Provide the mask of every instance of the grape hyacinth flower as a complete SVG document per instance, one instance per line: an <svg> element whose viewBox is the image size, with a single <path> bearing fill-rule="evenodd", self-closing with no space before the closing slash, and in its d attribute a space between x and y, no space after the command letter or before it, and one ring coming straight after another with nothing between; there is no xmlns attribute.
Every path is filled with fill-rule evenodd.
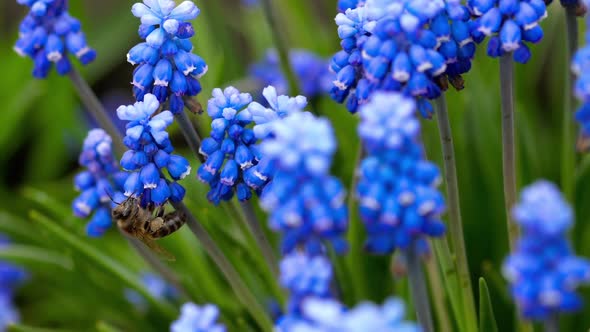
<svg viewBox="0 0 590 332"><path fill-rule="evenodd" d="M224 90L217 88L213 90L213 96L208 103L207 112L213 120L211 124L211 136L203 140L200 152L207 159L198 169L197 176L200 181L209 184L211 188L207 196L208 200L218 205L220 201L229 201L236 193L240 202L250 199L252 195L251 189L262 189L249 186L244 179L244 173L258 163L260 156L255 144L257 140L252 129L246 127L252 123L251 115L245 110L252 100L251 94L241 93L233 87L229 87Z"/></svg>
<svg viewBox="0 0 590 332"><path fill-rule="evenodd" d="M221 324L217 323L217 321L219 314L219 310L216 306L209 304L200 307L193 303L188 302L183 305L181 311L181 315L178 320L173 322L170 327L171 332L226 332L226 327Z"/></svg>
<svg viewBox="0 0 590 332"><path fill-rule="evenodd" d="M323 298L327 298L331 297L330 285L332 280L333 273L331 263L325 256L321 255L310 256L300 251L296 251L286 256L281 260L280 267L280 285L289 291L290 297L287 312L299 312L302 301L309 297Z"/></svg>
<svg viewBox="0 0 590 332"><path fill-rule="evenodd" d="M14 288L24 281L27 277L27 273L21 268L6 262L0 261L0 331L3 331L9 324L19 322L19 314L13 302L13 296ZM10 245L9 239L0 233L0 249L7 247Z"/></svg>
<svg viewBox="0 0 590 332"><path fill-rule="evenodd" d="M289 55L291 66L298 80L303 93L307 97L312 98L329 93L335 76L328 68L328 61L312 53L305 50L292 50ZM274 86L280 95L288 93L288 82L282 71L276 50L268 50L265 55L263 60L250 66L250 76L262 86Z"/></svg>
<svg viewBox="0 0 590 332"><path fill-rule="evenodd" d="M365 246L369 251L382 254L390 253L397 248L404 250L414 247L419 253L425 253L428 249L426 238L430 236L435 237L441 236L445 231L445 226L439 218L445 209L444 198L437 188L440 182L440 173L438 167L424 159L424 153L420 137L420 124L415 115L416 103L411 99L397 93L381 93L375 93L370 101L360 109L361 121L357 129L367 156L361 161L356 195L359 202L360 215L365 225L368 238Z"/></svg>
<svg viewBox="0 0 590 332"><path fill-rule="evenodd" d="M20 24L19 31L19 38L14 46L14 50L20 55L30 57L34 63L33 76L40 79L46 78L54 63L57 72L61 75L67 74L73 69L68 54L74 55L84 66L95 60L96 52L88 46L79 21L68 13L68 0L17 0L20 4L28 6L30 11Z"/></svg>
<svg viewBox="0 0 590 332"><path fill-rule="evenodd" d="M361 0L338 0L338 4L337 5L338 11L342 13L346 12L347 9L353 9L358 7L363 6L365 1Z"/></svg>
<svg viewBox="0 0 590 332"><path fill-rule="evenodd" d="M74 180L75 188L82 193L72 203L74 213L77 217L86 218L93 214L86 227L87 236L96 237L102 236L112 225L111 208L125 199L122 188L128 174L120 171L112 150L112 140L103 129L94 129L89 131L83 145L83 149L79 157L79 164L86 169L75 176Z"/></svg>
<svg viewBox="0 0 590 332"><path fill-rule="evenodd" d="M271 177L271 171L269 163L264 160L256 143L268 135L270 123L293 112L301 111L307 104L306 98L302 96L292 98L283 95L279 96L275 87L269 86L262 91L269 108L253 101L248 93L241 93L233 87L229 87L224 90L214 88L213 97L209 100L207 112L213 120L211 126L211 137L204 139L200 151L206 157L206 162L200 166L197 175L200 181L210 184L211 189L208 195L208 199L215 204L229 200L236 194L240 201L250 200L253 191L259 194ZM255 123L253 129L248 127Z"/></svg>
<svg viewBox="0 0 590 332"><path fill-rule="evenodd" d="M308 298L303 303L302 314L292 314L283 317L278 321L276 326L277 332L293 332L297 331L330 332L334 331L343 332L363 332L368 331L391 332L421 332L422 330L416 323L410 322L405 320L405 307L402 301L396 298L390 298L386 300L384 304L380 306L367 302L360 303L354 308L346 310L342 304L332 299Z"/></svg>
<svg viewBox="0 0 590 332"><path fill-rule="evenodd" d="M158 206L163 205L166 201L179 202L184 198L185 190L177 181L187 176L190 172L191 168L187 160L183 157L172 153L174 149L170 141L166 129L173 121L173 116L171 112L166 110L156 114L154 113L161 107L155 95L147 94L142 102L137 102L133 105L121 106L117 109L117 114L120 120L129 121L123 142L129 149L122 157L120 162L123 169L130 172L124 184L124 195L140 197L142 206L150 204ZM167 179L163 172L165 168L172 181Z"/></svg>
<svg viewBox="0 0 590 332"><path fill-rule="evenodd" d="M134 46L127 55L128 62L134 65L138 65L134 72L132 85L136 101L142 101L147 93L155 95L161 104L169 99L171 113L177 114L183 111L184 105L183 96L196 96L201 90L201 86L198 80L207 72L207 66L204 60L192 52L193 46L189 39L194 35L193 25L189 21L195 19L200 11L192 1L183 1L178 7L173 0L144 0L143 3L135 3L132 8L133 15L141 19L141 24L139 28L139 36L146 41Z"/></svg>
<svg viewBox="0 0 590 332"><path fill-rule="evenodd" d="M283 253L289 253L299 246L311 255L322 253L324 249L322 242L329 242L338 253L347 250L347 245L343 237L348 225L346 204L344 204L345 189L339 180L329 175L331 160L336 148L336 144L333 131L327 119L317 118L308 112L295 112L282 119L270 123L269 135L260 145L261 153L274 170L272 180L264 189L260 198L261 206L270 213L269 220L271 229L283 233L282 247Z"/></svg>
<svg viewBox="0 0 590 332"><path fill-rule="evenodd" d="M422 98L435 99L448 87L446 77L456 89L463 89L463 82L461 76L471 68L471 61L475 52L475 45L469 30L469 11L457 0L412 1L370 0L363 7L347 10L345 14L338 14L336 20L343 50L332 58L331 69L338 73L331 95L339 103L347 99L347 108L354 113L358 106L367 102L370 95L376 91L399 91L419 99L419 112L429 118L433 111L431 105Z"/></svg>
<svg viewBox="0 0 590 332"><path fill-rule="evenodd" d="M544 320L554 317L559 313L576 311L582 308L582 298L574 291L580 284L590 284L590 261L575 255L567 238L566 233L573 224L573 214L572 210L555 185L545 181L539 181L523 189L521 196L521 200L512 210L513 219L518 223L522 230L522 235L515 251L505 261L503 267L503 273L510 283L511 293L523 317L533 320Z"/></svg>
<svg viewBox="0 0 590 332"><path fill-rule="evenodd" d="M487 50L488 55L492 57L498 57L512 52L514 61L521 63L527 63L531 56L531 52L526 43L538 43L543 37L543 31L539 24L547 15L545 0L515 0L511 1L489 0L468 0L467 5L471 13L475 18L471 24L471 32L476 41L481 42L486 36L490 37Z"/></svg>
<svg viewBox="0 0 590 332"><path fill-rule="evenodd" d="M588 29L585 36L585 40L586 44L577 51L572 60L572 70L577 77L577 79L574 85L574 94L581 103L581 105L577 111L575 117L580 126L581 138L578 144L580 150L587 151L590 147L589 138L590 140L590 29ZM590 27L590 19L586 18L587 27Z"/></svg>

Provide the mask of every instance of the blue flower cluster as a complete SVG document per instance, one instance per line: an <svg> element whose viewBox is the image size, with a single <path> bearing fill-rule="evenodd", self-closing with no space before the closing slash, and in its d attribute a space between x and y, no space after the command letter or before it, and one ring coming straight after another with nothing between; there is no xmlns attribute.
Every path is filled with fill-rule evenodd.
<svg viewBox="0 0 590 332"><path fill-rule="evenodd" d="M34 63L33 76L37 78L46 78L54 63L58 74L63 75L70 73L72 66L67 54L72 54L84 65L88 64L96 58L96 52L88 46L79 21L68 14L68 0L17 0L20 4L28 6L31 10L21 23L19 29L19 37L13 49L20 55L30 57Z"/></svg>
<svg viewBox="0 0 590 332"><path fill-rule="evenodd" d="M181 311L181 315L178 320L173 322L170 327L170 332L226 332L226 327L221 324L217 323L219 315L219 309L213 305L209 304L200 307L193 303L190 302L183 305Z"/></svg>
<svg viewBox="0 0 590 332"><path fill-rule="evenodd" d="M348 224L346 207L344 203L345 190L340 181L329 174L332 156L336 148L334 134L327 119L317 119L309 112L294 112L284 118L270 123L268 127L269 136L261 143L260 148L264 157L269 163L274 171L272 180L264 189L260 198L261 206L270 213L270 228L283 233L282 246L283 252L288 253L301 245L310 256L324 251L322 241L329 241L337 252L345 251L348 245L342 238Z"/></svg>
<svg viewBox="0 0 590 332"><path fill-rule="evenodd" d="M546 181L539 181L522 190L520 202L512 210L513 219L520 225L523 234L518 243L516 251L511 254L503 264L503 274L509 281L511 285L511 293L522 314L526 318L536 320L544 320L557 313L575 311L582 308L582 298L574 292L580 284L590 284L590 261L576 256L567 240L566 232L573 225L573 213L569 205L564 199L556 186Z"/></svg>
<svg viewBox="0 0 590 332"><path fill-rule="evenodd" d="M142 283L153 297L159 300L173 300L178 298L179 296L178 290L173 286L168 283L158 275L151 273L141 273L141 280ZM125 289L125 296L127 300L140 310L145 311L148 307L148 305L145 298L135 290L129 289Z"/></svg>
<svg viewBox="0 0 590 332"><path fill-rule="evenodd" d="M304 95L310 98L328 94L332 86L332 82L336 77L328 68L328 61L308 51L302 50L292 50L289 55L291 66L299 82L300 87ZM272 85L276 88L279 94L286 94L288 91L288 83L281 69L278 56L276 50L268 50L263 60L252 65L249 70L251 76L262 86Z"/></svg>
<svg viewBox="0 0 590 332"><path fill-rule="evenodd" d="M306 99L301 96L293 98L277 94L276 88L269 86L263 90L263 95L271 108L267 108L256 102L252 102L252 97L246 93L241 93L233 87L229 87L224 90L214 88L213 97L209 100L207 112L213 120L211 126L211 136L203 140L200 151L205 156L206 160L200 167L197 174L199 180L209 184L211 188L207 198L215 204L229 200L236 194L240 201L251 199L252 191L260 193L271 177L270 163L265 161L256 142L268 135L268 125L275 120L302 109L307 105ZM255 123L254 129L248 127Z"/></svg>
<svg viewBox="0 0 590 332"><path fill-rule="evenodd" d="M476 41L481 42L486 36L490 36L487 52L490 57L498 57L512 52L514 61L521 63L527 63L531 56L531 52L526 43L537 43L543 38L543 31L539 24L547 15L545 0L514 0L510 1L492 0L468 0L467 5L471 13L475 18L471 24L472 35Z"/></svg>
<svg viewBox="0 0 590 332"><path fill-rule="evenodd" d="M309 298L303 302L302 309L302 314L296 315L288 315L279 320L276 327L277 332L357 332L373 331L386 332L419 332L423 330L415 323L411 322L405 320L405 306L401 300L394 298L388 299L381 307L371 303L366 302L358 304L355 308L347 310L337 301L330 299Z"/></svg>
<svg viewBox="0 0 590 332"><path fill-rule="evenodd" d="M326 298L331 297L330 285L332 280L333 273L331 263L325 256L321 255L310 256L300 251L297 251L287 255L281 260L280 267L280 282L282 286L290 291L290 297L287 312L293 313L300 312L300 306L303 300L309 297Z"/></svg>
<svg viewBox="0 0 590 332"><path fill-rule="evenodd" d="M367 155L361 162L359 171L359 180L356 190L361 217L366 227L368 239L366 245L369 251L382 254L391 252L398 248L403 250L412 246L422 253L428 249L426 236L441 236L446 229L439 216L445 211L444 198L437 188L440 182L440 175L438 167L424 159L424 153L420 138L420 124L415 115L416 106L414 100L397 93L375 93L369 103L360 108L361 121L358 127L358 132Z"/></svg>
<svg viewBox="0 0 590 332"><path fill-rule="evenodd" d="M168 201L179 202L184 198L185 190L177 181L187 176L190 172L191 168L188 162L184 157L172 154L173 148L166 129L173 121L173 114L169 111L163 111L156 114L160 107L158 99L153 94L146 94L143 102L137 102L133 105L121 106L117 109L117 114L120 120L129 121L126 126L126 135L123 140L124 144L130 149L124 153L120 163L123 169L130 172L123 186L125 196L136 196L141 197L142 205L147 206L148 204L161 205ZM162 172L165 168L173 181L168 180Z"/></svg>
<svg viewBox="0 0 590 332"><path fill-rule="evenodd" d="M83 149L79 157L79 163L85 170L77 174L74 179L75 188L82 193L73 201L72 207L75 215L81 218L86 218L94 213L86 227L86 232L89 236L96 237L102 236L112 225L111 210L113 204L124 201L123 186L127 177L126 172L121 172L113 154L111 137L102 129L94 129L89 131L83 145Z"/></svg>
<svg viewBox="0 0 590 332"><path fill-rule="evenodd" d="M14 290L19 284L27 278L27 275L25 271L18 267L6 262L0 261L0 331L3 331L11 323L19 322L19 314L13 302ZM0 234L0 250L10 245L8 238Z"/></svg>
<svg viewBox="0 0 590 332"><path fill-rule="evenodd" d="M152 93L162 103L169 99L170 103L170 110L174 115L182 112L184 108L183 96L195 96L202 90L198 79L207 72L207 66L204 60L192 52L193 46L189 39L194 35L194 30L192 25L189 21L196 18L200 11L191 1L185 1L178 5L172 0L144 0L143 3L137 3L132 6L132 14L142 20L139 30L139 36L146 41L137 45L130 50L127 56L128 62L134 65L138 64L133 75L133 91L137 101L142 101L147 93Z"/></svg>
<svg viewBox="0 0 590 332"><path fill-rule="evenodd" d="M339 102L346 100L349 111L355 112L360 104L366 103L370 95L375 91L400 91L410 96L431 99L437 98L448 85L446 80L447 76L454 88L463 89L463 81L461 76L471 68L471 61L475 52L475 44L470 33L469 21L470 15L466 7L458 0L442 1L444 0L424 1L369 0L365 5L336 15L336 21L343 50L338 53L332 58L331 69L338 74L331 92L332 98ZM421 100L419 106L421 113L429 117L433 109L427 101Z"/></svg>
<svg viewBox="0 0 590 332"><path fill-rule="evenodd" d="M579 147L582 150L588 150L589 147L587 143L590 137L590 30L588 29L585 36L585 40L586 44L577 51L572 60L572 71L578 76L574 86L574 95L580 100L581 104L575 115L575 117L580 126L581 136ZM586 18L586 24L590 29L590 19L590 18ZM588 1L589 5L590 7L590 1Z"/></svg>

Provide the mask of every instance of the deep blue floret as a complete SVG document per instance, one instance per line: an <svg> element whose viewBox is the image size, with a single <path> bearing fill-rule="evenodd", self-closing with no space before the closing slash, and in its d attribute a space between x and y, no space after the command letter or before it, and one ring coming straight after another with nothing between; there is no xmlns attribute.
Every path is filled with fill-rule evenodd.
<svg viewBox="0 0 590 332"><path fill-rule="evenodd" d="M179 318L171 324L170 329L171 332L226 332L226 327L223 325L217 322L219 315L219 310L216 306L209 304L198 306L191 302L184 304L181 309L181 314Z"/></svg>
<svg viewBox="0 0 590 332"><path fill-rule="evenodd" d="M329 175L332 156L336 147L334 135L329 123L326 119L319 119L307 112L295 112L282 119L272 122L268 131L269 135L260 145L262 154L274 171L272 180L264 189L260 198L261 206L270 213L270 228L283 234L282 244L283 252L288 253L299 247L304 248L308 254L314 255L323 252L323 241L333 245L337 253L346 250L347 246L342 237L348 226L346 205L344 204L345 192L344 188L339 180Z"/></svg>
<svg viewBox="0 0 590 332"><path fill-rule="evenodd" d="M310 98L325 95L330 91L335 75L329 69L329 65L328 61L310 52L303 50L293 50L289 53L291 66L299 82L299 85L304 95ZM286 94L288 91L288 83L281 69L278 56L275 50L268 50L263 60L251 66L249 71L251 76L258 82L260 86L274 86L279 94Z"/></svg>
<svg viewBox="0 0 590 332"><path fill-rule="evenodd" d="M521 200L512 210L513 219L521 227L522 235L518 242L516 250L505 261L503 267L503 273L510 283L510 291L521 313L525 318L533 320L545 320L560 313L576 311L582 309L582 299L575 291L580 284L590 284L590 261L575 255L567 238L567 232L573 224L573 214L572 210L559 191L557 187L547 181L539 181L522 190Z"/></svg>
<svg viewBox="0 0 590 332"><path fill-rule="evenodd" d="M81 63L85 65L93 61L97 53L87 45L85 36L81 29L81 24L77 19L70 16L68 12L68 0L17 0L20 4L28 6L31 10L21 23L19 29L19 37L13 49L20 55L30 57L34 63L33 76L37 78L45 78L55 63L57 74L64 75L70 72L72 68L69 55L74 55Z"/></svg>
<svg viewBox="0 0 590 332"><path fill-rule="evenodd" d="M166 128L173 122L173 114L169 111L156 112L161 107L155 95L147 94L142 102L137 102L133 105L121 106L117 109L117 114L120 120L127 121L126 132L123 142L130 149L121 157L121 167L129 173L124 184L124 195L140 197L143 206L150 204L158 206L163 205L166 201L179 202L184 198L185 190L177 181L187 176L190 172L191 168L187 160L181 156L172 154L173 150ZM164 174L164 170L166 170L171 179L170 181Z"/></svg>
<svg viewBox="0 0 590 332"><path fill-rule="evenodd" d="M348 9L353 9L364 5L365 0L338 0L338 4L337 5L338 11L343 13Z"/></svg>
<svg viewBox="0 0 590 332"><path fill-rule="evenodd" d="M137 101L142 101L147 93L155 95L160 103L169 102L171 112L176 115L184 110L184 96L195 96L202 90L198 79L207 72L207 66L204 60L192 52L193 46L189 39L194 35L193 25L189 21L195 19L199 13L199 9L190 1L185 1L178 5L172 0L144 0L143 3L137 3L133 5L132 10L133 15L141 19L139 36L146 41L133 47L127 55L127 61L133 65L138 65L134 71L132 84L135 97Z"/></svg>
<svg viewBox="0 0 590 332"><path fill-rule="evenodd" d="M28 276L26 272L21 268L10 263L0 261L0 331L4 331L7 326L12 323L18 323L20 316L14 303L13 302L14 292L15 288L25 280ZM9 239L0 233L0 249L10 246Z"/></svg>
<svg viewBox="0 0 590 332"><path fill-rule="evenodd" d="M531 52L527 43L537 43L543 38L543 31L539 24L547 15L545 0L468 0L467 5L471 13L475 18L471 23L471 32L475 40L480 42L487 36L491 37L488 44L488 55L492 57L498 57L511 52L515 62L526 63L531 58Z"/></svg>
<svg viewBox="0 0 590 332"><path fill-rule="evenodd" d="M368 238L365 246L369 251L382 254L390 253L398 248L404 250L413 246L422 253L427 249L426 238L440 236L444 233L445 227L440 218L445 208L443 195L436 189L440 182L440 174L437 166L424 159L424 153L420 138L420 125L415 113L416 106L413 100L396 93L375 93L369 103L360 109L361 121L357 129L367 156L360 163L358 184L356 190L361 216L366 228Z"/></svg>
<svg viewBox="0 0 590 332"><path fill-rule="evenodd" d="M89 236L96 237L103 235L112 225L111 212L112 206L124 200L123 187L127 174L120 171L112 150L112 139L101 129L92 129L88 134L84 142L82 151L79 157L79 164L86 169L74 177L75 188L82 193L73 201L72 207L75 215L81 218L92 216L86 227L86 231Z"/></svg>

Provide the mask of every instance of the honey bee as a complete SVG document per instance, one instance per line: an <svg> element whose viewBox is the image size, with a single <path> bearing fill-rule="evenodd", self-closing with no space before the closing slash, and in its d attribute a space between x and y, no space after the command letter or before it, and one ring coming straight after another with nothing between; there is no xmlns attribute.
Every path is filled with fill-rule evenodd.
<svg viewBox="0 0 590 332"><path fill-rule="evenodd" d="M119 229L128 236L138 239L151 249L169 260L175 260L175 257L160 246L156 244L155 240L168 236L176 231L185 224L186 220L184 215L178 211L166 213L163 206L156 208L152 205L148 205L145 209L140 204L140 198L131 196L116 206L112 211L113 220L115 220Z"/></svg>

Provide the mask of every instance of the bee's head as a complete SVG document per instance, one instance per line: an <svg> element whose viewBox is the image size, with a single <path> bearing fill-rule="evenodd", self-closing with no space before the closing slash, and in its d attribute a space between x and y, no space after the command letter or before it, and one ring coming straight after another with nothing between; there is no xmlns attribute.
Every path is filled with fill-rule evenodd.
<svg viewBox="0 0 590 332"><path fill-rule="evenodd" d="M122 202L117 205L112 211L112 217L115 219L125 219L132 215L136 210L137 208L137 198L132 196L130 196Z"/></svg>

